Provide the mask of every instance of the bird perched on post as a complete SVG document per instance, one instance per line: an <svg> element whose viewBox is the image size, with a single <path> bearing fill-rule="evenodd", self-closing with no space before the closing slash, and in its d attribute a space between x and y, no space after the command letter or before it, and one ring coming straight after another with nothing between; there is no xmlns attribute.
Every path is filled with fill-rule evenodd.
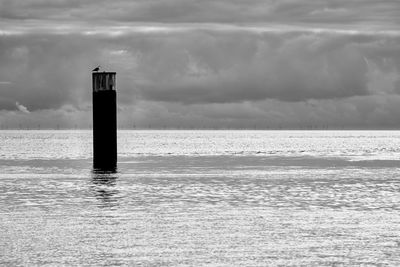
<svg viewBox="0 0 400 267"><path fill-rule="evenodd" d="M100 65L98 66L94 69L91 71L94 72L100 71L99 70L101 66Z"/></svg>

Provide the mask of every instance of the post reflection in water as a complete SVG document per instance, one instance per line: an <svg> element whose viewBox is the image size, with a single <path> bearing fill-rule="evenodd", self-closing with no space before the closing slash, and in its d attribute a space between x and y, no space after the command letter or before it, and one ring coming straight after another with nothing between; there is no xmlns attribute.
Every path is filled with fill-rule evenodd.
<svg viewBox="0 0 400 267"><path fill-rule="evenodd" d="M100 207L116 207L118 204L118 198L117 196L119 192L116 188L117 181L118 175L117 169L108 170L94 169L92 171L92 182L93 190L95 197L101 202L97 205Z"/></svg>

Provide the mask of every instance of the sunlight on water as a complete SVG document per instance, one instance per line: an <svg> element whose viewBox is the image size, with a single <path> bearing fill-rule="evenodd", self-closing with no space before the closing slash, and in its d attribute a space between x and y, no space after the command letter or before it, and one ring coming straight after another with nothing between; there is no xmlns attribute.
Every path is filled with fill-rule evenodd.
<svg viewBox="0 0 400 267"><path fill-rule="evenodd" d="M120 131L119 136L119 167L117 173L96 173L91 171L91 131L2 131L0 135L0 265L88 265L215 266L236 266L301 265L305 266L364 265L396 265L400 260L400 183L398 179L400 168L400 132L379 132L233 131Z"/></svg>
<svg viewBox="0 0 400 267"><path fill-rule="evenodd" d="M118 149L120 158L131 157L177 155L185 155L189 156L200 155L235 155L280 156L348 157L354 160L379 159L398 160L400 155L400 132L394 131L172 131L118 131ZM90 159L92 154L92 131L0 131L0 142L2 146L0 150L0 159L24 160L29 159Z"/></svg>

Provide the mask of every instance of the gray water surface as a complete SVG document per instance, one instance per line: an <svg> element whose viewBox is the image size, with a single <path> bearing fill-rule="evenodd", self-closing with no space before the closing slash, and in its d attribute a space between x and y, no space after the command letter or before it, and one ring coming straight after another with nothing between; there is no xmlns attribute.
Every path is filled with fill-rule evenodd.
<svg viewBox="0 0 400 267"><path fill-rule="evenodd" d="M97 266L121 265L142 266L331 266L339 265L368 266L397 266L400 262L400 183L398 177L400 169L400 132L326 131L119 131L119 165L117 173L96 173L91 170L91 131L0 131L0 265Z"/></svg>

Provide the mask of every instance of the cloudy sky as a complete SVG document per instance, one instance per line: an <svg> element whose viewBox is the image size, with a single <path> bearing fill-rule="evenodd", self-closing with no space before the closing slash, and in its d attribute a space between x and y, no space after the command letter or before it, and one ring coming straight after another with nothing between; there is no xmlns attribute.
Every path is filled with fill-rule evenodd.
<svg viewBox="0 0 400 267"><path fill-rule="evenodd" d="M98 65L117 73L117 86L119 106L119 126L124 127L165 127L289 127L318 126L368 128L400 128L400 1L394 0L150 0L0 0L0 124L4 127L57 127L87 127L91 122L91 69Z"/></svg>

